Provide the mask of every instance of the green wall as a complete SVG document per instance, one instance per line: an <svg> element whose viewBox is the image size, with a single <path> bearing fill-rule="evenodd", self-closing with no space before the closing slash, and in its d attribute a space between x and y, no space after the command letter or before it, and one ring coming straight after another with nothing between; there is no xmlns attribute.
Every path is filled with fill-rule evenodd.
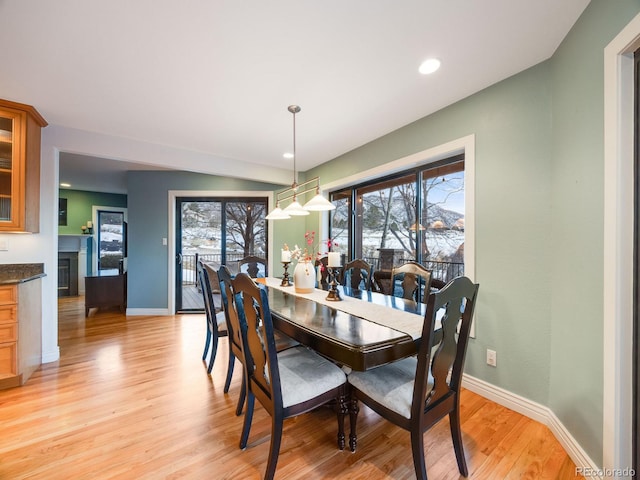
<svg viewBox="0 0 640 480"><path fill-rule="evenodd" d="M125 208L127 207L127 195L64 189L59 189L59 198L67 198L67 226L58 226L58 235L82 234L81 226L92 220L92 206L107 206Z"/></svg>
<svg viewBox="0 0 640 480"><path fill-rule="evenodd" d="M553 161L551 173L552 227L551 273L553 286L551 300L552 322L549 405L566 428L572 433L594 460L601 462L603 427L603 313L603 306L604 146L604 49L640 10L640 0L593 1L555 54L553 60Z"/></svg>
<svg viewBox="0 0 640 480"><path fill-rule="evenodd" d="M475 338L470 343L466 366L466 373L551 408L578 443L597 464L602 464L602 371L603 159L603 48L640 10L640 0L593 0L552 59L516 75L466 99L359 148L306 173L321 176L324 184L473 133L476 140L476 279L480 284ZM497 350L498 368L486 366L485 353L488 347Z"/></svg>
<svg viewBox="0 0 640 480"><path fill-rule="evenodd" d="M551 212L549 172L551 163L550 137L551 133L550 110L551 106L550 65L545 62L445 109L347 154L308 173L319 174L324 182L336 180L346 167L355 173L474 133L476 141L476 280L481 284L476 322L476 338L471 341L466 367L467 373L543 404L548 404L550 337L550 303L539 299L550 297L549 231L547 225ZM486 366L486 348L497 350L498 368Z"/></svg>
<svg viewBox="0 0 640 480"><path fill-rule="evenodd" d="M67 200L67 226L58 225L58 235L75 235L82 234L82 226L92 219L93 211L93 206L105 206L112 207L127 208L127 195L64 189L59 189L59 198L63 198ZM93 269L92 257L95 247L95 236L93 241L87 242L87 260L86 271L88 275L92 275Z"/></svg>

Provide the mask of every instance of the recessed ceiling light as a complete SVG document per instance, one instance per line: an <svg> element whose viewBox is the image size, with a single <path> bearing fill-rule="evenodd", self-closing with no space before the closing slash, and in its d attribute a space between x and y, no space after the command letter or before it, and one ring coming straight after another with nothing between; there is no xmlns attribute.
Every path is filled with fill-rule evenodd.
<svg viewBox="0 0 640 480"><path fill-rule="evenodd" d="M441 64L440 60L435 58L431 58L426 60L420 65L419 70L420 74L429 74L433 73L439 69Z"/></svg>
<svg viewBox="0 0 640 480"><path fill-rule="evenodd" d="M67 183L60 183L60 187L62 187L66 188L71 187L71 184Z"/></svg>
<svg viewBox="0 0 640 480"><path fill-rule="evenodd" d="M284 152L283 157L287 159L291 159L295 157L294 156L292 153L285 153Z"/></svg>

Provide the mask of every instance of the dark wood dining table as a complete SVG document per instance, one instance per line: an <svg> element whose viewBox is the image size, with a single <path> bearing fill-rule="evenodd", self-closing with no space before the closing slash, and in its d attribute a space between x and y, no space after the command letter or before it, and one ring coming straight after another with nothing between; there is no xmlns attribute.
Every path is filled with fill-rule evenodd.
<svg viewBox="0 0 640 480"><path fill-rule="evenodd" d="M375 316L368 318L351 314L341 310L341 301L331 302L330 306L301 295L299 296L281 289L269 288L269 304L275 328L323 355L354 370L362 371L395 361L416 354L419 340L407 333L380 322L379 314L385 310L377 307ZM398 309L416 316L417 325L422 325L426 306L412 301L375 292L356 290L345 287L338 287L342 297L354 298L392 309ZM294 287L289 287L292 293Z"/></svg>

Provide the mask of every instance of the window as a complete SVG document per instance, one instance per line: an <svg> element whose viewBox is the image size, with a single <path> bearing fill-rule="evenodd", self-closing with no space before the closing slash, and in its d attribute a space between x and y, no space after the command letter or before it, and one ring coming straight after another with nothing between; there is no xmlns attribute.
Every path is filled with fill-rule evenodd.
<svg viewBox="0 0 640 480"><path fill-rule="evenodd" d="M433 271L434 278L444 281L464 273L464 155L459 155L448 159L372 181L342 189L331 194L331 200L337 206L330 218L330 235L338 244L337 250L351 258L362 258L371 263L376 270L390 270L393 266L412 260L423 264Z"/></svg>

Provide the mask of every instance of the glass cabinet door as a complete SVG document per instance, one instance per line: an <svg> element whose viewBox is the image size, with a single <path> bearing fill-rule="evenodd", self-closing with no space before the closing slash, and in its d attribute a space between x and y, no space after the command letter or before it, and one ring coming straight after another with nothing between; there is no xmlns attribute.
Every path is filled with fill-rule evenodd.
<svg viewBox="0 0 640 480"><path fill-rule="evenodd" d="M11 221L11 215L12 178L13 157L14 155L13 141L14 119L1 113L0 120L0 221Z"/></svg>

